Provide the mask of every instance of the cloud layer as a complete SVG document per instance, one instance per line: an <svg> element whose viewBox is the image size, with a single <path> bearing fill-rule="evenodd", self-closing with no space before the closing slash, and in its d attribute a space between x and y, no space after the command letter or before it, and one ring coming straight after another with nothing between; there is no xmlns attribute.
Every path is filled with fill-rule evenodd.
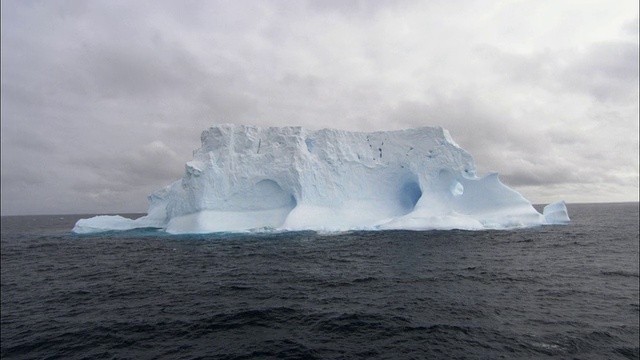
<svg viewBox="0 0 640 360"><path fill-rule="evenodd" d="M227 122L272 126L298 125L315 129L327 127L365 131L388 130L437 124L449 129L455 140L476 158L480 174L496 170L504 181L538 204L563 199L570 202L638 201L638 5L636 1L555 2L523 1L270 1L61 1L49 2L8 0L2 2L2 109L2 214L145 212L147 194L178 179L193 150L199 146L199 132L213 124Z"/></svg>

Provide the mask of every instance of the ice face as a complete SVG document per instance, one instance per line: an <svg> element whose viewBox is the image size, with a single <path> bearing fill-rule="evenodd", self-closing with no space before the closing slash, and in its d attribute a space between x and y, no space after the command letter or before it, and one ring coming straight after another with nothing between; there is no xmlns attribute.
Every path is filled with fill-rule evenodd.
<svg viewBox="0 0 640 360"><path fill-rule="evenodd" d="M473 158L455 143L447 131L439 127L427 127L398 131L363 133L329 129L310 131L299 127L267 128L228 124L223 124L205 130L201 136L202 146L194 152L193 160L186 163L182 179L150 195L148 216L135 220L118 217L98 217L80 220L72 231L80 233L150 227L162 228L170 233L200 233L264 229L337 231L357 229L499 229L569 222L564 202L549 205L542 215L520 194L501 183L496 173L481 177L476 176Z"/></svg>

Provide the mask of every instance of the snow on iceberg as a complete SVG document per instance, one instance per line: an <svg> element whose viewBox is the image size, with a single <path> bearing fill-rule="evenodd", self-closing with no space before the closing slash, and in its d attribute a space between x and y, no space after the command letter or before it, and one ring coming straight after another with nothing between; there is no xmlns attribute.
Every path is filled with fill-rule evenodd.
<svg viewBox="0 0 640 360"><path fill-rule="evenodd" d="M363 133L327 129L312 131L299 127L265 128L223 123L205 130L201 136L202 146L194 152L193 160L186 163L183 178L150 195L148 215L135 220L114 216L99 216L78 221L72 231L79 233L154 227L176 234L191 233L232 232L267 229L324 231L402 229L420 230L439 229L505 229L550 224L563 224L569 221L565 203L561 201L547 206L541 215L522 195L500 182L497 173L478 178L472 156L458 146L442 127L427 127L396 131Z"/></svg>

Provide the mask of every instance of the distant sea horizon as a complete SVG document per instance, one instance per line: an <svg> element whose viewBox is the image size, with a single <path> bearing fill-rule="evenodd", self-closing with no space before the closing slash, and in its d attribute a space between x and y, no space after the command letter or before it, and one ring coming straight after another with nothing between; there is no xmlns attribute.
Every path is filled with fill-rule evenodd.
<svg viewBox="0 0 640 360"><path fill-rule="evenodd" d="M81 213L83 212L75 213L31 213L23 214L25 213L16 214L0 215L0 217L21 216L93 216L106 215L110 216L114 215L127 216L143 216L148 213L144 211L140 212L134 212L127 211L123 212L95 212ZM618 201L614 202L571 202L573 203L566 202L567 206L576 205L580 205L615 204L623 204L636 203L640 205L640 201ZM551 203L531 203L537 211L542 211L542 208ZM571 216L570 212L568 216Z"/></svg>

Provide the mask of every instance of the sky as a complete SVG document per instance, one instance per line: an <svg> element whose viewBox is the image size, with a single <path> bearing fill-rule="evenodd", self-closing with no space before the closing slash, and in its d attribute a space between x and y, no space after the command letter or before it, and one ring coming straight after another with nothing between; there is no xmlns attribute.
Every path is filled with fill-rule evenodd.
<svg viewBox="0 0 640 360"><path fill-rule="evenodd" d="M147 195L179 179L199 142L201 131L217 123L233 123L266 126L303 126L311 129L332 128L355 131L380 131L439 125L449 130L454 140L475 157L478 175L498 172L502 181L538 205L563 199L569 203L639 201L639 39L638 0L575 1L505 0L480 1L338 0L293 1L281 0L57 0L51 1L1 0L1 215L52 214L142 213L147 210Z"/></svg>

